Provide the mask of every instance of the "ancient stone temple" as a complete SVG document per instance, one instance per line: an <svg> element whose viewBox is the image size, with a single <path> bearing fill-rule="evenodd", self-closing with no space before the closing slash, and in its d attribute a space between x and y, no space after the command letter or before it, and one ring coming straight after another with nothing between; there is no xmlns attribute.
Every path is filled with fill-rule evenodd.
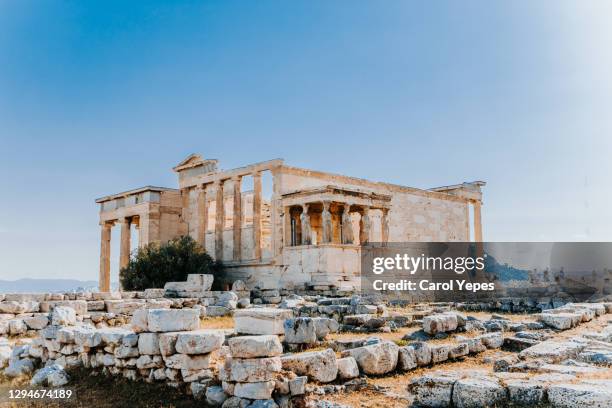
<svg viewBox="0 0 612 408"><path fill-rule="evenodd" d="M217 161L192 154L173 168L178 176L178 189L149 186L99 198L101 232L100 291L108 291L110 286L110 248L111 228L118 223L121 227L120 267L129 262L131 227L138 229L138 245L165 241L188 234L202 244L211 255L225 265L230 279L242 279L250 286L264 289L313 287L352 288L359 284L361 244L369 242L444 241L482 241L481 212L483 182L479 181L425 190L288 166L282 160L277 159L228 170L219 170Z"/></svg>

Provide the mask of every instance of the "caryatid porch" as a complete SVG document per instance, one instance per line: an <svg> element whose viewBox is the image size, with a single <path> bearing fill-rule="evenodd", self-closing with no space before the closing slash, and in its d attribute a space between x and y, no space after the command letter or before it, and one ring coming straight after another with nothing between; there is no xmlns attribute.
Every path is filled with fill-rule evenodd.
<svg viewBox="0 0 612 408"><path fill-rule="evenodd" d="M389 226L388 219L391 197L371 192L347 189L334 186L327 186L320 188L300 191L283 195L282 200L284 211L284 238L283 263L286 269L285 274L289 280L304 281L316 288L329 286L353 288L358 285L361 269L361 245L371 242L387 242L389 238Z"/></svg>
<svg viewBox="0 0 612 408"><path fill-rule="evenodd" d="M318 245L327 244L356 245L365 244L369 242L387 242L389 238L388 214L390 209L391 196L330 186L296 192L283 195L282 203L284 208L285 220L285 246ZM378 222L373 225L374 219Z"/></svg>

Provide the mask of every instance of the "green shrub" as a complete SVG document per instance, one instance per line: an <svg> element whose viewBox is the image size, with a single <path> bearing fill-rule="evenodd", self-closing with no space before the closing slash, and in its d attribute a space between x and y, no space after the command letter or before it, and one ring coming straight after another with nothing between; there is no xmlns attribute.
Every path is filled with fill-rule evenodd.
<svg viewBox="0 0 612 408"><path fill-rule="evenodd" d="M163 288L166 282L186 281L188 274L215 274L215 281L220 281L222 270L222 266L211 258L206 252L202 246L189 236L183 236L162 244L150 244L140 248L133 254L127 266L120 271L120 280L123 290L143 290L149 288Z"/></svg>

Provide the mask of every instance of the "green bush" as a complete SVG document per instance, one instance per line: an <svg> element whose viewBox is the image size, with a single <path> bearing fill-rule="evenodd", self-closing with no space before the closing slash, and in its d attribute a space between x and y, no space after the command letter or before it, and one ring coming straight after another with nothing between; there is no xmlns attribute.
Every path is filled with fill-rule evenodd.
<svg viewBox="0 0 612 408"><path fill-rule="evenodd" d="M120 280L123 290L143 290L149 288L163 288L166 282L186 281L189 274L215 274L215 281L220 281L222 270L222 266L211 258L206 252L202 246L189 236L183 236L162 244L150 244L138 249L131 258L128 265L120 271Z"/></svg>

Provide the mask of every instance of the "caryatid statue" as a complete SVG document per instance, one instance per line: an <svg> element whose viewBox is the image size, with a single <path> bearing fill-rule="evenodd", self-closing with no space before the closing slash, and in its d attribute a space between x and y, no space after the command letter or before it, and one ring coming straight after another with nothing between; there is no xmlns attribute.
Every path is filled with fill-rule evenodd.
<svg viewBox="0 0 612 408"><path fill-rule="evenodd" d="M342 244L353 244L354 240L353 234L352 219L350 213L350 204L345 204L343 210L341 224L342 222Z"/></svg>
<svg viewBox="0 0 612 408"><path fill-rule="evenodd" d="M300 216L301 225L302 241L302 245L311 245L311 234L310 217L308 213L308 204L302 204L302 212Z"/></svg>

